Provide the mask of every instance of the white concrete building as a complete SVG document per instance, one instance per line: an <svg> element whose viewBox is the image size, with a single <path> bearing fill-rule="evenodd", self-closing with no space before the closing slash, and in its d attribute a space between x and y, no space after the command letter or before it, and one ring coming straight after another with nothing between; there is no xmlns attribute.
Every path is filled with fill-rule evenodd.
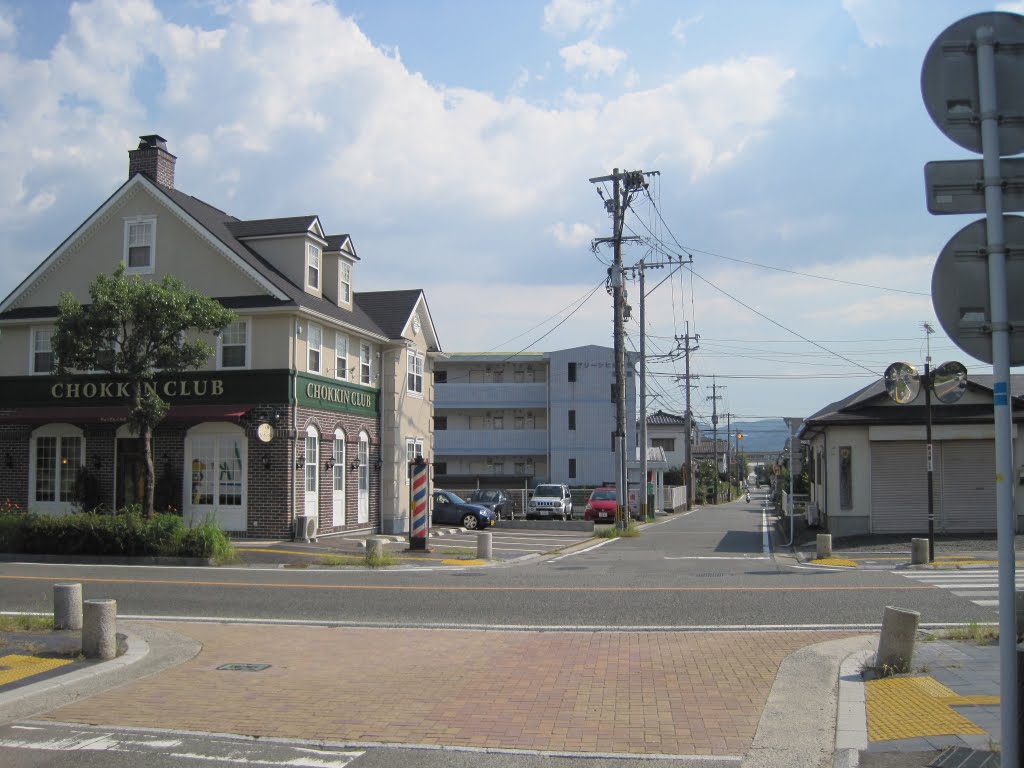
<svg viewBox="0 0 1024 768"><path fill-rule="evenodd" d="M434 361L434 479L435 485L528 488L540 482L559 482L574 486L591 486L615 480L615 455L614 356L611 348L592 345L546 353L452 353ZM626 403L626 446L631 458L636 444L636 355L627 356Z"/></svg>

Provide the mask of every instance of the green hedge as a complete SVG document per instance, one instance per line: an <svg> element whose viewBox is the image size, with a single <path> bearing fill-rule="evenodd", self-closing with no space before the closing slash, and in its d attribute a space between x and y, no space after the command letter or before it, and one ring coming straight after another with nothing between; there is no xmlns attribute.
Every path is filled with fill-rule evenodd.
<svg viewBox="0 0 1024 768"><path fill-rule="evenodd" d="M160 556L210 558L220 562L234 558L234 548L226 534L210 519L188 529L180 517L173 514L157 514L148 519L133 510L115 515L86 512L60 516L0 513L0 552L33 554L108 556Z"/></svg>

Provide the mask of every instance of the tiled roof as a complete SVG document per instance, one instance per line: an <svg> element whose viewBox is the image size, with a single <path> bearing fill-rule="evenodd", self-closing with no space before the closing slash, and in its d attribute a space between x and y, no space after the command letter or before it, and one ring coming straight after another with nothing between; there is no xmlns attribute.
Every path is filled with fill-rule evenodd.
<svg viewBox="0 0 1024 768"><path fill-rule="evenodd" d="M680 426L685 427L686 423L685 417L669 413L659 410L647 416L647 424L653 426Z"/></svg>

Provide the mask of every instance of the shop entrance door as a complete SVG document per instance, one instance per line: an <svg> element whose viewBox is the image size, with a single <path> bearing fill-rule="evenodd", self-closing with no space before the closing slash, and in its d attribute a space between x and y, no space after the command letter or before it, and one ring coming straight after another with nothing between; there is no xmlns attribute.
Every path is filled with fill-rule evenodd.
<svg viewBox="0 0 1024 768"><path fill-rule="evenodd" d="M144 500L145 462L141 438L118 438L116 442L116 508L120 510L129 505L136 504L142 505Z"/></svg>

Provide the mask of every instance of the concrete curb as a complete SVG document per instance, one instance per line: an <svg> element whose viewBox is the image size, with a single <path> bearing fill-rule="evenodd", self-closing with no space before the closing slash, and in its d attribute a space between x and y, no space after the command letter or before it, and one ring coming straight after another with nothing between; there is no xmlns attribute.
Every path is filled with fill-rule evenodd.
<svg viewBox="0 0 1024 768"><path fill-rule="evenodd" d="M870 651L875 639L869 636L857 637L828 641L805 647L789 655L781 664L762 714L750 749L742 760L742 768L817 768L831 763L835 751L838 702L838 681L842 662L856 652Z"/></svg>
<svg viewBox="0 0 1024 768"><path fill-rule="evenodd" d="M36 683L26 685L0 695L0 724L26 718L61 707L76 700L88 697L139 678L146 677L182 663L194 657L201 649L201 644L189 637L163 628L145 624L139 624L130 630L126 626L119 634L124 637L127 648L125 653L113 660L101 662Z"/></svg>
<svg viewBox="0 0 1024 768"><path fill-rule="evenodd" d="M866 693L860 669L871 659L877 645L877 638L872 638L871 647L853 653L844 660L840 668L839 689L833 768L856 768L859 764L860 751L867 748Z"/></svg>
<svg viewBox="0 0 1024 768"><path fill-rule="evenodd" d="M82 564L87 565L128 565L151 566L171 566L178 567L182 566L201 567L216 566L214 560L207 558L173 557L139 556L135 557L121 556L48 555L20 554L6 554L0 554L0 562L25 563Z"/></svg>
<svg viewBox="0 0 1024 768"><path fill-rule="evenodd" d="M149 652L149 644L137 635L127 632L118 632L124 639L127 648L125 653L108 661L98 662L72 672L61 674L47 680L22 686L14 690L0 694L0 712L25 700L55 691L64 690L95 677L117 671L142 660Z"/></svg>

